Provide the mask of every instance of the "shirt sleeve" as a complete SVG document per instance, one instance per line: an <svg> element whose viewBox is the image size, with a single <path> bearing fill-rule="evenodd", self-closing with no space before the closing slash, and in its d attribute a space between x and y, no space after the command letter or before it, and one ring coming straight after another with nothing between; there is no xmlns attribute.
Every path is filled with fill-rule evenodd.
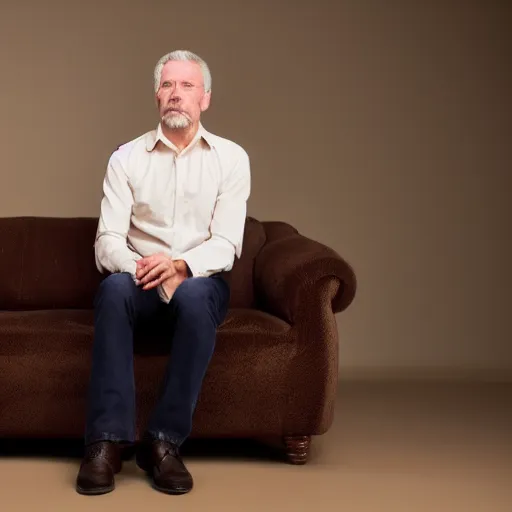
<svg viewBox="0 0 512 512"><path fill-rule="evenodd" d="M210 226L210 238L199 245L185 252L180 256L189 266L192 276L196 277L200 276L207 277L218 272L231 270L236 255L240 259L247 211L247 203L250 193L250 161L246 152L240 147L240 153L233 167L221 184Z"/></svg>
<svg viewBox="0 0 512 512"><path fill-rule="evenodd" d="M103 194L100 215L95 244L95 253L97 269L101 272L108 271L112 273L121 272L129 272L135 280L136 268L136 261L141 257L127 246L127 237L130 224L131 213L133 202L133 195L129 184L128 177L116 153L114 153L109 160L103 184Z"/></svg>

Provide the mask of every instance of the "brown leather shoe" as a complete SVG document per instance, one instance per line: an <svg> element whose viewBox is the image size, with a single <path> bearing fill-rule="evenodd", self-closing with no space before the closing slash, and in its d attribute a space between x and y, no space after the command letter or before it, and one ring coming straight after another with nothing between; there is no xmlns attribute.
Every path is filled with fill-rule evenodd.
<svg viewBox="0 0 512 512"><path fill-rule="evenodd" d="M85 454L76 481L76 490L79 494L90 495L98 495L110 492L115 488L114 474L118 473L121 469L122 465L120 448L117 443L108 441L100 441L89 445L85 447Z"/></svg>
<svg viewBox="0 0 512 512"><path fill-rule="evenodd" d="M185 466L180 456L178 446L169 442L157 440L151 441L143 441L137 450L136 459L137 465L146 472L151 479L152 485L156 490L169 494L184 494L190 491L193 486L193 480L191 475Z"/></svg>

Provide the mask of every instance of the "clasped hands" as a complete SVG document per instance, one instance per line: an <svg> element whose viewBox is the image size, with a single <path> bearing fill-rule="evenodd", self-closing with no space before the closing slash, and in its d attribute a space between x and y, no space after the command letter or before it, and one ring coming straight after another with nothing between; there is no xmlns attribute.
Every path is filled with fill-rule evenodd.
<svg viewBox="0 0 512 512"><path fill-rule="evenodd" d="M188 268L185 260L175 260L163 253L157 253L150 256L144 257L137 261L136 275L137 283L142 289L146 291L161 285L169 298L172 296L177 288L188 276Z"/></svg>

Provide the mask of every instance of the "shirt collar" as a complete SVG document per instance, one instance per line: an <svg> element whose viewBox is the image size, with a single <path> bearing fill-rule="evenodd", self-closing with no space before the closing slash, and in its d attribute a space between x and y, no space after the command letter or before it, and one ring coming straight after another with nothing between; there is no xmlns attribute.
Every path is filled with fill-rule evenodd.
<svg viewBox="0 0 512 512"><path fill-rule="evenodd" d="M148 152L153 151L159 141L168 147L176 151L176 147L163 133L160 122L157 129L152 131L147 135L146 142L146 148ZM189 145L189 147L196 143L199 139L203 139L212 149L214 146L214 142L212 134L205 129L200 123L198 131L193 139Z"/></svg>

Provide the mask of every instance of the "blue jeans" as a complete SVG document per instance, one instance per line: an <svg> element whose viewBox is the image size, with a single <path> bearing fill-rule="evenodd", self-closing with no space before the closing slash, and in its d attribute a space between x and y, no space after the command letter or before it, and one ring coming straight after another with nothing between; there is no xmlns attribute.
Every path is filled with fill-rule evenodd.
<svg viewBox="0 0 512 512"><path fill-rule="evenodd" d="M137 327L144 324L169 331L170 354L160 396L147 426L146 434L153 438L174 442L179 446L189 435L192 428L192 418L204 376L214 350L217 328L226 316L229 304L230 290L226 281L219 275L189 278L179 286L169 304L162 303L155 289L144 291L135 284L129 273L119 273L108 276L101 284L95 299L94 338L85 435L86 444L101 440L108 440L131 443L135 441L135 393L133 344L134 334Z"/></svg>

